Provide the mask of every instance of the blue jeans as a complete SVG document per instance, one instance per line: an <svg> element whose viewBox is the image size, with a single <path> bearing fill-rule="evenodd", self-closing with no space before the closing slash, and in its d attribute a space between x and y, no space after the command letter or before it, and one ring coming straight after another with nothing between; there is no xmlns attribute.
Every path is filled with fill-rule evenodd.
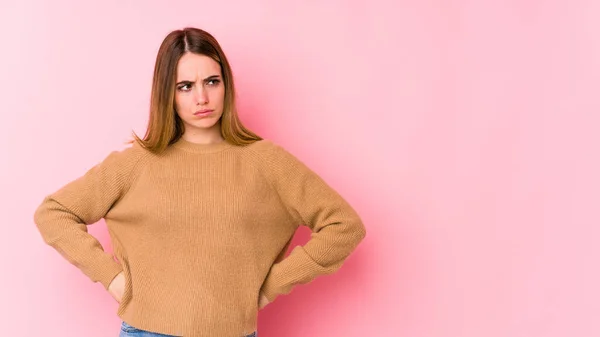
<svg viewBox="0 0 600 337"><path fill-rule="evenodd" d="M121 330L119 336L120 337L178 337L175 336L163 334L151 332L139 329L136 328L123 321L121 326ZM256 331L251 334L244 337L258 337L257 332Z"/></svg>

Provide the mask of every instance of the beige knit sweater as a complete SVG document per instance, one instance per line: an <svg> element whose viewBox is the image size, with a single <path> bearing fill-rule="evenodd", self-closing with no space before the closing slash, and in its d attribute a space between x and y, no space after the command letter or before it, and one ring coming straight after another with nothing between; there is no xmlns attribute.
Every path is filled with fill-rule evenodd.
<svg viewBox="0 0 600 337"><path fill-rule="evenodd" d="M159 155L151 153L136 143L127 149L112 152L100 163L81 176L45 198L35 213L34 220L44 240L95 282L99 282L106 288L119 272L124 271L126 288L116 314L123 320L140 329L177 336L237 337L249 334L257 329L258 300L262 291L271 302L279 295L288 294L295 285L308 283L318 276L335 272L365 236L365 227L355 210L321 178L288 151L270 140L261 140L247 146L238 146L225 142L213 144L196 144L181 139ZM113 247L115 260L87 230L85 226L96 222L105 219ZM286 258L285 253L299 224L309 226L313 232L308 243L295 247Z"/></svg>

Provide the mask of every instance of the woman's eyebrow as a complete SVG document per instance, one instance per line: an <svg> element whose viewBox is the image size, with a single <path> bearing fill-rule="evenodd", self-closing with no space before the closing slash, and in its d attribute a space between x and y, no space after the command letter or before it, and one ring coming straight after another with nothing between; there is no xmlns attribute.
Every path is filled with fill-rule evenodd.
<svg viewBox="0 0 600 337"><path fill-rule="evenodd" d="M219 75L212 75L204 79L202 80L205 81L212 79L221 77ZM186 80L184 80L176 83L177 85L187 83L194 83L194 81Z"/></svg>

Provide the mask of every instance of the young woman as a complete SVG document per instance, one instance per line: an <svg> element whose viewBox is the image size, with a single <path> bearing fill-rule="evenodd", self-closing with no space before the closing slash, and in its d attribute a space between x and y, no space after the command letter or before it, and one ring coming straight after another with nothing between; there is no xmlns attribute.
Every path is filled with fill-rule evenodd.
<svg viewBox="0 0 600 337"><path fill-rule="evenodd" d="M260 137L243 126L237 115L232 70L220 46L212 35L196 27L170 32L160 46L154 70L149 121L145 136L141 138L135 135L130 148L112 152L101 162L82 175L46 197L35 212L34 220L44 240L95 282L100 282L119 303L117 315L122 319L121 337L143 332L145 336L257 336L257 312L280 295L288 294L295 285L308 283L318 276L335 272L365 236L365 227L355 210L319 176L289 152L272 141ZM102 219L106 221L116 261L87 230L86 226ZM295 247L286 258L286 251L299 224L309 226L313 232L308 244Z"/></svg>

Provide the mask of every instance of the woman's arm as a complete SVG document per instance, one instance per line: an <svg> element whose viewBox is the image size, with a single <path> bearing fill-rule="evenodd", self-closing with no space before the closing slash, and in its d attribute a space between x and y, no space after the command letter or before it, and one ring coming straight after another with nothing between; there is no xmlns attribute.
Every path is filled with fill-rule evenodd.
<svg viewBox="0 0 600 337"><path fill-rule="evenodd" d="M366 229L358 214L340 194L329 186L325 181L303 163L279 145L267 140L270 148L264 152L264 162L270 175L271 184L281 198L283 203L296 223L306 225L312 230L311 239L303 246L296 246L288 257L273 265L261 289L271 303L278 295L288 294L295 285L308 283L318 276L332 273L338 270L346 259L366 235Z"/></svg>
<svg viewBox="0 0 600 337"><path fill-rule="evenodd" d="M122 269L112 256L104 251L99 241L87 232L87 225L93 224L103 218L117 200L123 196L130 183L132 173L140 157L139 150L129 148L121 151L113 151L100 163L90 169L82 176L75 180L70 182L55 192L45 197L34 213L34 221L44 241L55 249L72 264L78 268L94 282L101 282L106 290L112 280Z"/></svg>

